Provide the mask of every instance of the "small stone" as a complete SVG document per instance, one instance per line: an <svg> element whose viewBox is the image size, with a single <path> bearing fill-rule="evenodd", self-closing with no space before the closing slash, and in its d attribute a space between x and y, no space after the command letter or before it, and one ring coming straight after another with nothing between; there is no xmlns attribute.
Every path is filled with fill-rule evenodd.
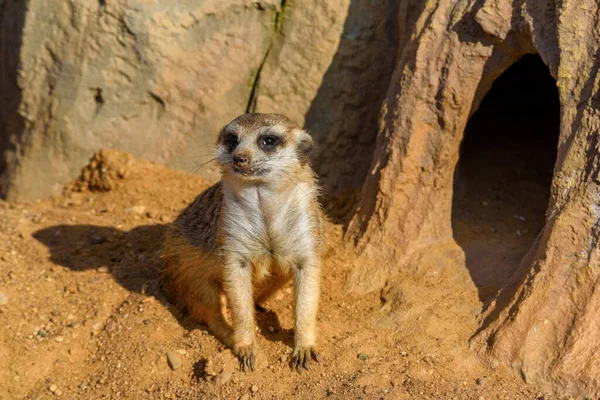
<svg viewBox="0 0 600 400"><path fill-rule="evenodd" d="M214 383L216 386L220 386L226 383L231 379L233 373L223 370L214 378Z"/></svg>
<svg viewBox="0 0 600 400"><path fill-rule="evenodd" d="M8 297L4 292L0 291L0 306L6 305L8 302Z"/></svg>
<svg viewBox="0 0 600 400"><path fill-rule="evenodd" d="M479 385L484 385L487 379L487 377L485 376L481 377L476 379L476 384Z"/></svg>
<svg viewBox="0 0 600 400"><path fill-rule="evenodd" d="M363 393L367 395L371 394L372 392L372 388L370 386L366 386L363 390Z"/></svg>
<svg viewBox="0 0 600 400"><path fill-rule="evenodd" d="M110 271L108 267L106 266L102 266L97 269L97 272L102 273L108 273Z"/></svg>
<svg viewBox="0 0 600 400"><path fill-rule="evenodd" d="M172 370L175 370L181 367L182 363L182 361L180 355L175 351L170 351L168 352L167 353L167 360L169 365Z"/></svg>
<svg viewBox="0 0 600 400"><path fill-rule="evenodd" d="M41 337L43 338L47 336L47 335L46 331L42 330L39 330L37 334Z"/></svg>
<svg viewBox="0 0 600 400"><path fill-rule="evenodd" d="M160 218L161 221L164 222L168 222L170 218L166 215L162 215Z"/></svg>
<svg viewBox="0 0 600 400"><path fill-rule="evenodd" d="M62 395L62 391L59 389L55 389L57 390L52 393L56 396L60 396Z"/></svg>
<svg viewBox="0 0 600 400"><path fill-rule="evenodd" d="M64 341L64 337L60 336L57 336L55 339L56 342L60 342L59 343Z"/></svg>
<svg viewBox="0 0 600 400"><path fill-rule="evenodd" d="M145 213L146 209L146 207L142 205L135 205L124 210L126 213L134 215L141 215Z"/></svg>
<svg viewBox="0 0 600 400"><path fill-rule="evenodd" d="M117 325L115 321L113 320L111 320L105 325L104 330L107 332L112 332L116 329Z"/></svg>
<svg viewBox="0 0 600 400"><path fill-rule="evenodd" d="M359 353L357 357L361 360L364 361L368 359L368 355L365 353Z"/></svg>
<svg viewBox="0 0 600 400"><path fill-rule="evenodd" d="M269 326L268 328L271 333L273 333L275 330L276 329L272 326Z"/></svg>
<svg viewBox="0 0 600 400"><path fill-rule="evenodd" d="M51 384L48 388L50 392L54 393L55 392L58 390L58 386L55 384Z"/></svg>
<svg viewBox="0 0 600 400"><path fill-rule="evenodd" d="M253 393L257 393L259 389L257 385L252 385L251 390Z"/></svg>
<svg viewBox="0 0 600 400"><path fill-rule="evenodd" d="M251 397L247 394L242 395L239 399L240 400L249 400L250 398Z"/></svg>
<svg viewBox="0 0 600 400"><path fill-rule="evenodd" d="M67 293L75 294L78 292L78 288L76 284L74 283L69 283L66 287L65 285L64 291Z"/></svg>
<svg viewBox="0 0 600 400"><path fill-rule="evenodd" d="M104 236L99 234L95 234L90 237L90 244L95 245L101 244L105 242L108 239Z"/></svg>

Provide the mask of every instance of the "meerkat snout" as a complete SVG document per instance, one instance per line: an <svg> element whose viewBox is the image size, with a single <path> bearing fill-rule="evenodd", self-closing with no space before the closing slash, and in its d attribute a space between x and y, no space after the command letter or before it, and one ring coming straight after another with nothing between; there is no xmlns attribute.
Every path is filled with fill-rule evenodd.
<svg viewBox="0 0 600 400"><path fill-rule="evenodd" d="M240 167L245 167L247 166L249 161L249 157L247 155L243 154L235 154L233 157L233 162L235 166Z"/></svg>
<svg viewBox="0 0 600 400"><path fill-rule="evenodd" d="M217 160L221 166L224 179L234 179L251 182L277 180L299 168L304 166L312 149L312 139L306 131L298 128L287 118L276 114L246 114L237 118L223 128L219 135L217 146Z"/></svg>
<svg viewBox="0 0 600 400"><path fill-rule="evenodd" d="M323 248L322 231L324 216L318 201L318 184L308 161L312 146L311 135L280 114L245 114L235 119L221 130L217 142L217 159L222 171L222 180L205 191L169 226L162 248L163 275L178 304L187 308L193 317L207 324L212 333L233 350L245 368L255 370L255 307L288 282L294 281L295 336L292 360L295 367L308 369L311 358L318 361L316 328L320 279L320 256ZM229 321L223 310L225 296L231 316Z"/></svg>

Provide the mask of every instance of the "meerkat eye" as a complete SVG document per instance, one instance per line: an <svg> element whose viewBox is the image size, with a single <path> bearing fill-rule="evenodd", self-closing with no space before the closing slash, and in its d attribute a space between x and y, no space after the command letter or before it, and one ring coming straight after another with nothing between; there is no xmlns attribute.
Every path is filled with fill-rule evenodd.
<svg viewBox="0 0 600 400"><path fill-rule="evenodd" d="M281 143L281 138L277 136L273 135L269 135L263 137L259 139L259 144L261 148L266 149L271 149L277 145Z"/></svg>
<svg viewBox="0 0 600 400"><path fill-rule="evenodd" d="M238 136L232 133L229 133L225 138L225 143L227 147L229 152L233 151L238 144L239 142Z"/></svg>

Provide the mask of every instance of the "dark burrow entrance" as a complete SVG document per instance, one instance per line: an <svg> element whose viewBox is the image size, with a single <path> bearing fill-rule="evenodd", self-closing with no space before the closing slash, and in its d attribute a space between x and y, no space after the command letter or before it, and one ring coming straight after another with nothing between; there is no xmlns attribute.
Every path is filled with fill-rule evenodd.
<svg viewBox="0 0 600 400"><path fill-rule="evenodd" d="M497 79L466 127L455 176L452 221L454 238L465 252L466 265L485 305L492 299L511 276L543 227L557 150L560 116L559 99L555 81L538 55L528 55L522 58Z"/></svg>

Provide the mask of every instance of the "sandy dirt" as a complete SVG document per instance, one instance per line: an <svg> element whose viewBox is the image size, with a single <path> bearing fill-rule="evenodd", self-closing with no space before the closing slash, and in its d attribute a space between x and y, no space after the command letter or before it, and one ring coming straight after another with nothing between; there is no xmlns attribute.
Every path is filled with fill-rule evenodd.
<svg viewBox="0 0 600 400"><path fill-rule="evenodd" d="M524 246L522 240L532 235L538 224L520 204L522 219L514 218L510 195L498 197L485 189L467 190L454 211L458 239L427 250L381 291L360 297L345 296L342 289L353 252L341 241L342 227L331 224L327 231L332 246L325 259L319 320L321 363L300 375L287 365L293 337L292 288L288 286L265 304L267 311L258 313L258 370L253 373L240 372L235 357L202 327L177 311L161 293L158 271L157 247L166 224L210 183L201 179L120 154L106 153L104 164L96 162L79 183L69 186L62 196L28 204L0 203L0 398L137 399L279 399L288 398L377 399L550 399L555 398L525 384L517 372L504 367L489 369L468 349L468 340L478 328L478 318L486 300L498 290L497 283L485 281L485 268L464 257L477 257L481 244L473 238L482 238L494 227L499 246L508 249ZM473 224L476 215L489 210L497 217ZM181 366L171 369L167 353ZM503 230L512 231L513 235L501 235ZM469 174L463 176L468 187Z"/></svg>

